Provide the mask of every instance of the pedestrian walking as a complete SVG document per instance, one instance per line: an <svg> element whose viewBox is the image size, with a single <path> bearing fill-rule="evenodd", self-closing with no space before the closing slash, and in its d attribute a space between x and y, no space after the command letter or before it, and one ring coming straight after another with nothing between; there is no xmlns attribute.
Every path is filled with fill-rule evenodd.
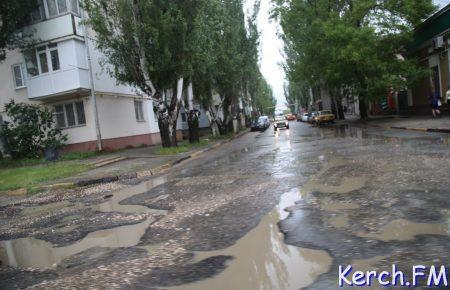
<svg viewBox="0 0 450 290"><path fill-rule="evenodd" d="M439 117L441 113L440 110L440 105L442 105L440 100L440 96L438 92L435 89L433 85L431 88L431 92L428 98L431 106L432 112L434 118Z"/></svg>

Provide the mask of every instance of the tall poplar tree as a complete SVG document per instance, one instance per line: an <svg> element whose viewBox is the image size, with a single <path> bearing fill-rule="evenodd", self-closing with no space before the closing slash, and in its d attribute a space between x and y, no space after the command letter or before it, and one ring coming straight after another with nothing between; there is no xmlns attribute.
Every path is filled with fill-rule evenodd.
<svg viewBox="0 0 450 290"><path fill-rule="evenodd" d="M366 102L385 96L390 88L397 89L403 89L427 73L419 67L415 59L404 59L400 56L412 40L413 28L430 15L436 9L430 0L284 0L278 0L275 13L279 18L284 33L283 37L288 58L287 63L289 79L306 83L311 87L318 86L324 87L332 94L339 95L344 89L359 97L361 117L366 119L367 115Z"/></svg>

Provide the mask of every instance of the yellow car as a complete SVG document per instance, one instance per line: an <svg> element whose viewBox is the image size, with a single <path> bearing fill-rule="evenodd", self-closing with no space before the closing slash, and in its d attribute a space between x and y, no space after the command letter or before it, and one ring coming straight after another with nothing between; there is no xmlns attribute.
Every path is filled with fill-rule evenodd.
<svg viewBox="0 0 450 290"><path fill-rule="evenodd" d="M335 120L335 115L330 111L319 111L314 118L314 122L317 126L318 125L329 123L333 123Z"/></svg>

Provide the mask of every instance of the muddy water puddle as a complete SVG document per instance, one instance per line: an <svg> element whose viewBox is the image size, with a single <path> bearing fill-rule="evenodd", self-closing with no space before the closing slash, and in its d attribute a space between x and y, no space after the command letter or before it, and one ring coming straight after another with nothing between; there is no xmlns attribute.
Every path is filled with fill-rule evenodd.
<svg viewBox="0 0 450 290"><path fill-rule="evenodd" d="M150 215L145 221L137 224L117 227L109 229L92 232L79 241L64 247L56 247L52 244L32 237L18 239L5 241L0 241L0 260L2 266L45 268L54 267L64 259L73 255L94 247L129 247L137 245L141 237L147 228L155 219ZM104 212L145 213L155 215L164 215L167 211L150 209L144 206L132 205L122 205L118 203L127 198L140 193L145 192L156 186L165 182L165 178L161 177L143 183L114 193L111 197L104 202L98 205L90 206L92 209Z"/></svg>
<svg viewBox="0 0 450 290"><path fill-rule="evenodd" d="M448 223L435 224L431 223L417 223L411 222L407 220L402 219L398 219L392 221L385 226L377 233L358 233L357 235L361 237L368 238L372 238L384 241L400 240L401 241L409 240L413 239L416 235L450 235L450 224Z"/></svg>
<svg viewBox="0 0 450 290"><path fill-rule="evenodd" d="M214 277L197 282L169 288L173 290L230 289L244 289L248 290L257 289L299 289L311 285L320 274L327 272L332 262L332 258L324 251L296 247L285 244L283 240L283 234L279 231L277 223L289 215L284 209L292 205L301 198L299 189L294 189L282 195L278 206L261 220L260 224L232 246L223 250L203 252L196 252L195 260L200 261L209 257L220 255L230 255L235 258L228 263L226 270Z"/></svg>

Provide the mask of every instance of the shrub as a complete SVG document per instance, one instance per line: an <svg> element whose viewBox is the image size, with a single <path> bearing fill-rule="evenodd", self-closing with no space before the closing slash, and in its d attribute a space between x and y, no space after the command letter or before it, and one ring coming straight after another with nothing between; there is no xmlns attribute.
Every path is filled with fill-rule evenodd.
<svg viewBox="0 0 450 290"><path fill-rule="evenodd" d="M4 123L1 133L5 143L5 151L9 153L13 159L24 158L39 158L43 153L46 148L53 148L58 149L62 147L67 140L67 136L56 126L53 111L46 107L32 104L20 103L16 103L13 99L5 105L5 111L10 121Z"/></svg>

